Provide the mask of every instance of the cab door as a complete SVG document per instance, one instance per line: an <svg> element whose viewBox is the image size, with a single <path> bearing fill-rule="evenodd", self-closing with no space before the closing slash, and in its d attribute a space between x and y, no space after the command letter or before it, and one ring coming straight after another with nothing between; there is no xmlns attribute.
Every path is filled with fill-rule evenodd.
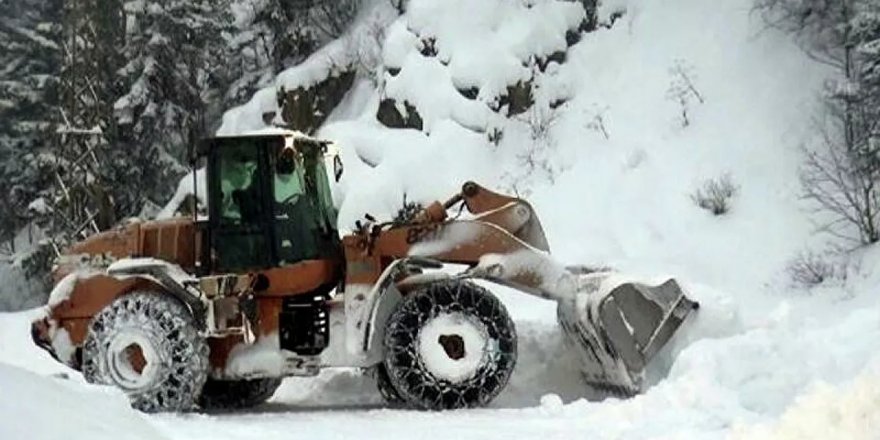
<svg viewBox="0 0 880 440"><path fill-rule="evenodd" d="M208 168L209 218L208 237L211 272L239 271L272 267L275 261L272 243L273 218L269 182L266 176L271 176L266 156L267 144L273 141L277 142L277 138L245 137L215 138L210 147Z"/></svg>

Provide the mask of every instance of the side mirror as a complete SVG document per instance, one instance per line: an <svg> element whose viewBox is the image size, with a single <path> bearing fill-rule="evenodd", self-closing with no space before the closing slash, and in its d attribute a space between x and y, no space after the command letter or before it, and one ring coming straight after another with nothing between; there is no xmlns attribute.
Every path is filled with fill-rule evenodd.
<svg viewBox="0 0 880 440"><path fill-rule="evenodd" d="M337 154L333 159L334 177L336 182L339 182L343 173L344 169L343 164L340 157Z"/></svg>

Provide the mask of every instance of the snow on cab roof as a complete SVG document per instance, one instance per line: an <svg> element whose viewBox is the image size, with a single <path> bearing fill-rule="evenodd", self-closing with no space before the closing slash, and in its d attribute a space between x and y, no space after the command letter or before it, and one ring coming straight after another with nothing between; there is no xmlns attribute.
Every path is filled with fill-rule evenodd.
<svg viewBox="0 0 880 440"><path fill-rule="evenodd" d="M257 129L244 131L243 132L231 134L232 133L217 134L214 138L226 138L250 136L259 136L278 135L311 141L321 142L324 140L312 137L298 130L293 130L281 127L270 126Z"/></svg>

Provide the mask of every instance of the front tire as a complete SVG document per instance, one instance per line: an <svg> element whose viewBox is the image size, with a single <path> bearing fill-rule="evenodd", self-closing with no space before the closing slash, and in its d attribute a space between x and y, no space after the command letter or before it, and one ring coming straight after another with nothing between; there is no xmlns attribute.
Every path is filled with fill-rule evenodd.
<svg viewBox="0 0 880 440"><path fill-rule="evenodd" d="M515 365L517 344L515 327L502 303L487 290L470 282L458 281L445 281L430 284L408 295L390 317L386 328L384 365L392 386L408 405L423 409L437 410L484 406L493 400L506 385Z"/></svg>
<svg viewBox="0 0 880 440"><path fill-rule="evenodd" d="M406 403L392 383L384 363L379 363L374 367L373 374L375 378L378 390L383 399L390 407L394 408L403 407Z"/></svg>
<svg viewBox="0 0 880 440"><path fill-rule="evenodd" d="M209 379L204 385L199 401L200 407L204 409L241 409L254 407L265 402L272 396L282 383L282 378L263 378L259 379L239 380L219 380Z"/></svg>
<svg viewBox="0 0 880 440"><path fill-rule="evenodd" d="M83 348L83 374L87 382L117 386L127 394L133 407L144 412L185 411L193 408L207 378L209 348L204 338L198 333L188 309L175 298L159 292L139 291L119 297L93 318Z"/></svg>

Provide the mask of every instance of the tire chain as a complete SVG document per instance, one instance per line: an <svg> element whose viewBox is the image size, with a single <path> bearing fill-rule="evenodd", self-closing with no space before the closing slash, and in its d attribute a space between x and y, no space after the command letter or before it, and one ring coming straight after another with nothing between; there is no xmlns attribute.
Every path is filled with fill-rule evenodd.
<svg viewBox="0 0 880 440"><path fill-rule="evenodd" d="M186 308L175 300L160 293L139 291L118 298L94 317L83 347L83 376L90 382L114 385L105 370L106 355L115 330L136 329L157 345L156 349L162 368L153 387L145 390L128 393L134 408L147 412L190 410L207 377L209 348L206 342L196 331Z"/></svg>
<svg viewBox="0 0 880 440"><path fill-rule="evenodd" d="M388 353L387 358L399 364L401 368L394 372L389 371L390 380L404 399L426 409L446 409L479 406L489 403L503 388L509 378L516 360L516 335L513 324L500 301L483 288L468 282L445 282L431 285L414 295L413 299L402 303L398 313L406 313L406 318L392 321L386 336ZM442 313L461 313L478 315L489 336L497 344L489 362L483 362L475 374L465 382L455 383L437 378L428 371L418 352L418 340L421 329L427 322Z"/></svg>

